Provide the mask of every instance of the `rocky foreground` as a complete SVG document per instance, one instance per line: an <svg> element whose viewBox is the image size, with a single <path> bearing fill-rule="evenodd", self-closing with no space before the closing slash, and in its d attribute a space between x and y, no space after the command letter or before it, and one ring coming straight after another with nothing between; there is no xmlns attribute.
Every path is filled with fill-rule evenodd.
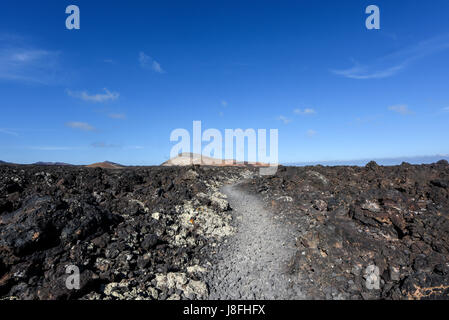
<svg viewBox="0 0 449 320"><path fill-rule="evenodd" d="M112 170L98 168L35 166L0 166L0 296L15 299L196 299L208 297L207 285L199 279L207 266L207 258L222 239L232 233L228 203L218 191L218 186L239 180L251 173L245 169L229 168L225 170L210 168L197 168L155 167ZM81 271L79 290L67 290L65 283L67 265L76 265Z"/></svg>
<svg viewBox="0 0 449 320"><path fill-rule="evenodd" d="M329 299L449 299L449 164L444 160L434 164L417 166L404 163L400 166L382 167L372 162L363 167L282 167L275 176L252 179L245 184L245 188L262 196L268 208L284 222L295 226L297 231L297 254L289 263L289 272L303 279L302 288L308 298ZM379 288L367 289L366 278L373 273L371 265L377 267L380 278Z"/></svg>
<svg viewBox="0 0 449 320"><path fill-rule="evenodd" d="M404 299L449 298L449 165L445 160L432 165L383 167L371 163L364 167L280 167L275 176L259 177L255 168L235 167L151 167L112 169L76 167L0 165L0 297L4 299L206 299L216 297L221 282L213 277L220 258L233 259L229 250L223 255L224 248L241 248L235 242L245 238L244 230L258 231L250 223L264 226L250 216L243 225L221 190L222 186L238 184L232 192L250 195L244 199L258 199L264 206L263 223L272 219L289 230L285 239L293 239L293 249L282 267L272 271L285 273L286 278L294 280L287 286L290 293L298 292L297 298L320 299ZM66 289L67 265L76 265L80 270L80 289L72 290ZM374 265L379 272L379 289L366 287L367 269ZM267 239L284 239L284 237L267 235ZM244 297L260 298L245 291ZM261 264L257 272L267 273Z"/></svg>

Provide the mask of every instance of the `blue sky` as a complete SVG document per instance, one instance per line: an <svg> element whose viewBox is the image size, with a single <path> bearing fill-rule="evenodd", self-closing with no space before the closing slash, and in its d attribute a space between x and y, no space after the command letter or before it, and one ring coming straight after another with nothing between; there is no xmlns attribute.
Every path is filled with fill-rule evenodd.
<svg viewBox="0 0 449 320"><path fill-rule="evenodd" d="M0 160L22 163L41 161L61 161L79 164L108 160L130 165L157 164L168 159L171 147L170 132L178 127L192 130L192 120L202 120L203 129L248 128L279 128L279 161L284 162L339 160L445 154L449 153L449 2L445 0L420 1L268 1L27 1L3 1L0 12ZM81 30L65 29L65 7L71 4L79 5L81 13ZM380 7L381 30L367 30L365 8L372 3Z"/></svg>

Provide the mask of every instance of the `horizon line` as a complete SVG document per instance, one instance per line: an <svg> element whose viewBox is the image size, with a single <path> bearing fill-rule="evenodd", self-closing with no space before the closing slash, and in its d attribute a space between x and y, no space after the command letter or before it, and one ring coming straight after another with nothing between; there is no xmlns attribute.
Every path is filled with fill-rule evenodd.
<svg viewBox="0 0 449 320"><path fill-rule="evenodd" d="M435 155L408 156L398 157L377 157L367 158L336 160L286 161L280 161L277 165L290 166L326 165L331 165L336 166L340 165L363 166L372 161L373 161L381 165L399 165L403 162L407 162L411 164L428 164L435 163L441 160L445 160L449 161L449 154L439 154ZM49 161L19 162L11 162L4 160L0 160L0 163L6 164L29 165L43 164L46 165L55 165L59 164L63 165L84 166L100 163L111 163L127 167L144 166L160 166L170 159L158 164L125 164L115 161L106 160L87 163L71 163L63 161ZM241 163L251 163L253 162L245 160ZM232 159L233 161L237 161L236 159Z"/></svg>

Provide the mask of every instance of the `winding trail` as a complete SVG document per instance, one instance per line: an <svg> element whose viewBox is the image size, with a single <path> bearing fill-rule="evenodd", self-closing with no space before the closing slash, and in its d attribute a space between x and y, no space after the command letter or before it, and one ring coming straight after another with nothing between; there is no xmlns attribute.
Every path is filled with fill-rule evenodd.
<svg viewBox="0 0 449 320"><path fill-rule="evenodd" d="M276 221L275 217L258 198L239 189L238 184L223 187L222 191L227 197L233 212L233 218L235 222L236 233L223 244L217 254L217 260L212 271L208 275L208 279L210 294L208 299L303 299L304 295L292 277L287 273L289 260L295 255L295 241L291 226Z"/></svg>

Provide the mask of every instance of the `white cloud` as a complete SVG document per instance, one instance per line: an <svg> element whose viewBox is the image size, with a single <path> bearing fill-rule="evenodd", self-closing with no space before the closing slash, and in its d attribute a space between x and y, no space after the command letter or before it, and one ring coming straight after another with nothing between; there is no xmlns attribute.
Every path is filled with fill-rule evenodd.
<svg viewBox="0 0 449 320"><path fill-rule="evenodd" d="M151 57L147 55L143 52L140 52L139 55L139 60L138 58L141 67L147 69L151 69L156 72L159 73L165 73L165 72L162 68L159 62L158 62Z"/></svg>
<svg viewBox="0 0 449 320"><path fill-rule="evenodd" d="M335 74L353 79L380 79L393 76L407 67L413 62L417 60L449 48L449 35L443 35L416 44L382 57L369 64L364 65L354 62L354 65L350 68L338 70L330 70Z"/></svg>
<svg viewBox="0 0 449 320"><path fill-rule="evenodd" d="M143 67L147 66L151 59L151 57L150 57L143 52L139 52L139 62L142 67Z"/></svg>
<svg viewBox="0 0 449 320"><path fill-rule="evenodd" d="M71 128L78 129L84 131L94 131L95 129L94 127L85 122L69 122L65 125Z"/></svg>
<svg viewBox="0 0 449 320"><path fill-rule="evenodd" d="M110 113L112 114L108 114L108 117L113 119L117 119L121 120L126 119L126 115L125 114L117 113Z"/></svg>
<svg viewBox="0 0 449 320"><path fill-rule="evenodd" d="M119 97L119 93L115 92L110 92L108 89L104 88L105 93L92 94L92 95L85 91L78 92L70 91L72 90L67 90L67 94L72 97L91 102L103 102L117 100Z"/></svg>
<svg viewBox="0 0 449 320"><path fill-rule="evenodd" d="M161 67L159 63L157 61L153 61L152 64L152 69L157 72L159 73L163 73L164 71Z"/></svg>
<svg viewBox="0 0 449 320"><path fill-rule="evenodd" d="M291 119L288 118L282 115L281 114L278 118L278 120L282 121L284 124L287 124L291 122Z"/></svg>
<svg viewBox="0 0 449 320"><path fill-rule="evenodd" d="M306 133L308 137L312 137L316 135L317 133L317 131L310 129L306 132Z"/></svg>
<svg viewBox="0 0 449 320"><path fill-rule="evenodd" d="M295 109L293 112L296 114L303 115L307 115L314 114L317 112L314 109L310 108L304 108L306 109L301 110L303 109Z"/></svg>
<svg viewBox="0 0 449 320"><path fill-rule="evenodd" d="M398 113L402 115L408 115L414 113L410 110L409 110L408 106L404 104L400 105L389 106L391 107L387 108L391 111Z"/></svg>

